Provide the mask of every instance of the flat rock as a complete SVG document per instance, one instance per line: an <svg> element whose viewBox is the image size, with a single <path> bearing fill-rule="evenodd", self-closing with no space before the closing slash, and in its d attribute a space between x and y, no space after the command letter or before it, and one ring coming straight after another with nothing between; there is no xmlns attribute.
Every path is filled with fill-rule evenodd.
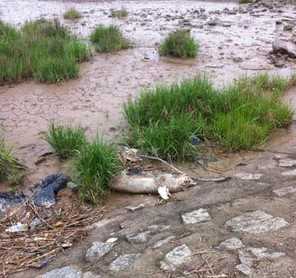
<svg viewBox="0 0 296 278"><path fill-rule="evenodd" d="M162 270L169 271L175 271L177 267L191 260L191 257L192 253L188 246L184 244L175 248L165 255L165 256L164 260L160 262L160 267Z"/></svg>
<svg viewBox="0 0 296 278"><path fill-rule="evenodd" d="M118 272L119 271L123 271L128 269L132 267L132 266L135 262L140 256L140 254L124 254L126 255L122 255L115 259L110 265L110 270Z"/></svg>
<svg viewBox="0 0 296 278"><path fill-rule="evenodd" d="M243 250L239 250L239 259L241 263L235 267L242 273L248 276L249 276L253 273L254 269L253 270L254 263L264 259L271 260L276 259L280 257L285 256L285 253L280 252L276 252L269 250L268 249L264 247L260 248L256 248L250 247Z"/></svg>
<svg viewBox="0 0 296 278"><path fill-rule="evenodd" d="M280 197L284 196L288 194L296 193L296 187L294 186L289 186L287 187L286 187L274 190L273 191L276 195Z"/></svg>
<svg viewBox="0 0 296 278"><path fill-rule="evenodd" d="M185 213L181 216L184 224L193 224L210 221L211 219L211 218L207 210L202 208L200 208L200 209Z"/></svg>
<svg viewBox="0 0 296 278"><path fill-rule="evenodd" d="M230 238L220 243L220 246L219 244L218 249L223 250L236 250L241 248L245 246L244 245L241 241L240 239L233 237L234 238Z"/></svg>
<svg viewBox="0 0 296 278"><path fill-rule="evenodd" d="M148 231L144 231L146 232L142 232L137 234L132 234L126 235L126 237L127 241L131 243L136 244L144 243L148 241L149 235L152 232Z"/></svg>
<svg viewBox="0 0 296 278"><path fill-rule="evenodd" d="M91 262L93 263L111 251L114 245L114 243L112 242L105 242L107 243L97 241L95 242L93 242L91 247L87 250L85 257L86 261Z"/></svg>
<svg viewBox="0 0 296 278"><path fill-rule="evenodd" d="M259 180L263 175L264 174L256 173L246 173L243 172L235 174L235 177L239 178L243 180Z"/></svg>
<svg viewBox="0 0 296 278"><path fill-rule="evenodd" d="M289 225L289 223L282 218L278 217L273 217L272 215L268 214L263 211L257 210L257 211L246 213L229 220L225 223L226 227L230 227L233 231L240 232L246 232L256 234L267 232L275 231L280 229Z"/></svg>
<svg viewBox="0 0 296 278"><path fill-rule="evenodd" d="M36 278L82 278L82 272L75 267L71 266L68 266L56 269L55 269L39 276Z"/></svg>
<svg viewBox="0 0 296 278"><path fill-rule="evenodd" d="M281 159L279 162L279 166L282 167L292 167L296 166L296 160L290 159Z"/></svg>
<svg viewBox="0 0 296 278"><path fill-rule="evenodd" d="M281 173L281 175L286 176L296 176L296 169L288 171L286 171Z"/></svg>
<svg viewBox="0 0 296 278"><path fill-rule="evenodd" d="M175 239L175 236L169 236L165 238L156 242L153 246L152 248L155 249L159 248L165 244L166 244L172 240Z"/></svg>

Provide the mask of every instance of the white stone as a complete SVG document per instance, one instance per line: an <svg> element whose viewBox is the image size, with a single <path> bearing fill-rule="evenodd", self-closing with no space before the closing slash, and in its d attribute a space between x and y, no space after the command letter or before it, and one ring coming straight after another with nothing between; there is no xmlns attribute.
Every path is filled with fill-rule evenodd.
<svg viewBox="0 0 296 278"><path fill-rule="evenodd" d="M120 256L113 261L110 265L110 270L115 272L122 271L129 269L135 262L140 256L140 254L126 254L121 256Z"/></svg>
<svg viewBox="0 0 296 278"><path fill-rule="evenodd" d="M235 174L235 177L239 178L243 180L259 180L263 175L264 174L256 173L246 173L243 172Z"/></svg>
<svg viewBox="0 0 296 278"><path fill-rule="evenodd" d="M230 238L220 243L220 245L218 247L219 249L224 250L236 250L241 248L245 246L244 245L241 241L240 239L233 237L234 238Z"/></svg>
<svg viewBox="0 0 296 278"><path fill-rule="evenodd" d="M273 191L276 195L280 197L284 196L288 194L296 193L296 187L292 186L287 186L289 187L286 187L274 190Z"/></svg>
<svg viewBox="0 0 296 278"><path fill-rule="evenodd" d="M86 261L90 262L94 262L102 257L111 251L114 245L114 243L108 243L100 242L96 241L98 242L93 242L91 247L87 250L85 257Z"/></svg>
<svg viewBox="0 0 296 278"><path fill-rule="evenodd" d="M281 159L279 162L279 166L282 167L292 167L296 166L296 160L288 159Z"/></svg>
<svg viewBox="0 0 296 278"><path fill-rule="evenodd" d="M75 267L71 266L68 266L56 269L55 269L37 277L42 278L82 278L82 274L80 270L79 270Z"/></svg>
<svg viewBox="0 0 296 278"><path fill-rule="evenodd" d="M184 244L175 248L165 255L165 257L163 261L161 261L160 266L162 270L173 271L179 266L185 263L190 261L192 253L188 246Z"/></svg>
<svg viewBox="0 0 296 278"><path fill-rule="evenodd" d="M144 231L146 232L142 232L137 234L132 234L126 235L126 237L127 241L131 243L136 244L144 243L148 241L149 234L152 232L149 231Z"/></svg>
<svg viewBox="0 0 296 278"><path fill-rule="evenodd" d="M227 227L231 227L233 231L240 232L246 232L254 234L257 234L271 231L275 231L280 229L289 225L289 223L282 218L278 217L273 217L272 215L268 214L263 211L258 210L253 212L243 214L232 219L227 221L225 224Z"/></svg>
<svg viewBox="0 0 296 278"><path fill-rule="evenodd" d="M286 176L296 176L296 169L288 171L286 171L281 173L281 175Z"/></svg>
<svg viewBox="0 0 296 278"><path fill-rule="evenodd" d="M185 213L181 216L184 223L185 224L194 224L209 221L211 220L211 218L207 210L202 208L200 208L200 209Z"/></svg>

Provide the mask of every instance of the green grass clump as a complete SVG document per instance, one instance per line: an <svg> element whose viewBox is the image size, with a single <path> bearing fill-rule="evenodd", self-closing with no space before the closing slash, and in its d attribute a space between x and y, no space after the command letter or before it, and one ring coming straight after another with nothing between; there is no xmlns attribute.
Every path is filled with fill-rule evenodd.
<svg viewBox="0 0 296 278"><path fill-rule="evenodd" d="M235 151L252 149L266 141L273 129L288 126L292 119L292 113L289 107L281 102L281 96L287 88L289 81L278 77L270 77L266 74L250 78L241 78L222 90L215 89L207 79L201 77L180 83L144 91L137 100L127 103L124 107L124 114L129 124L128 139L129 144L146 152L166 159L179 159L192 158L199 148L192 144L192 138L197 138L214 141L229 151Z"/></svg>
<svg viewBox="0 0 296 278"><path fill-rule="evenodd" d="M78 63L87 60L90 54L88 47L70 34L64 27L60 25L58 21L48 21L43 19L31 22L27 22L19 31L13 27L0 22L0 84L8 82L19 81L31 77L42 82L53 83L77 77L79 72L79 68Z"/></svg>
<svg viewBox="0 0 296 278"><path fill-rule="evenodd" d="M197 51L198 53L199 46L191 36L190 31L186 30L176 30L178 31L171 32L161 45L160 44L159 52L161 56L169 56L179 58L195 58L197 55Z"/></svg>
<svg viewBox="0 0 296 278"><path fill-rule="evenodd" d="M82 147L82 146L86 144L86 138L84 129L80 127L67 126L59 125L52 123L49 128L48 132L45 139L51 146L55 151L61 159L67 159L73 157Z"/></svg>
<svg viewBox="0 0 296 278"><path fill-rule="evenodd" d="M253 0L239 0L239 4L246 4L253 3Z"/></svg>
<svg viewBox="0 0 296 278"><path fill-rule="evenodd" d="M112 146L104 142L100 139L96 139L94 142L86 144L83 147L75 158L74 161L74 179L77 184L79 184L79 192L82 200L90 202L96 204L106 192L107 190L108 192L110 179L119 172L121 168L121 164L115 148Z"/></svg>
<svg viewBox="0 0 296 278"><path fill-rule="evenodd" d="M110 26L104 26L100 25L93 31L90 38L92 43L95 45L95 48L97 52L102 52L104 53L118 51L122 49L127 49L130 45L128 41L123 35L119 29L118 27L112 25Z"/></svg>
<svg viewBox="0 0 296 278"><path fill-rule="evenodd" d="M128 15L128 11L126 9L122 8L119 10L111 10L111 16L117 18L126 18Z"/></svg>
<svg viewBox="0 0 296 278"><path fill-rule="evenodd" d="M13 184L17 183L21 180L24 168L24 167L15 157L11 148L5 143L3 138L0 137L0 181L7 181Z"/></svg>
<svg viewBox="0 0 296 278"><path fill-rule="evenodd" d="M68 10L64 13L63 17L64 15L64 19L70 20L74 20L79 19L82 17L80 12L75 9L76 8L72 8Z"/></svg>

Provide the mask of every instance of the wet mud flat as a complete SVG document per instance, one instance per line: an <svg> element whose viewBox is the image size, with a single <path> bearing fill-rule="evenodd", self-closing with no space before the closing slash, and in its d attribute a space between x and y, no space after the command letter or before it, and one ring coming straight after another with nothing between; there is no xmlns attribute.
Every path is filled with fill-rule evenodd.
<svg viewBox="0 0 296 278"><path fill-rule="evenodd" d="M15 147L17 156L23 160L30 170L25 185L35 184L43 177L66 167L52 155L41 161L40 157L50 151L42 136L51 121L80 124L86 129L89 137L94 137L97 133L115 142L125 130L126 124L122 116L122 106L128 99L137 97L143 87L151 87L161 83L170 83L205 73L219 87L243 75L265 72L288 76L295 71L296 63L288 57L276 65L270 57L273 41L287 24L293 24L296 14L295 6L282 5L269 8L261 5L250 7L231 2L183 1L109 1L105 2L67 1L13 1L3 0L0 4L0 19L19 26L28 20L42 18L58 18L78 36L86 39L97 24L117 24L134 44L134 48L113 54L95 54L91 61L83 64L78 79L55 85L40 84L34 81L0 87L0 125L4 128L6 139ZM272 137L268 147L272 152L239 154L221 157L212 167L234 178L226 183L202 183L190 191L178 193L172 202L160 206L156 197L143 195L112 194L106 205L106 225L98 223L84 242L80 243L44 268L15 275L18 277L32 277L59 267L74 266L65 270L78 274L72 277L82 277L88 270L101 277L168 277L160 268L162 261L171 268L171 255L163 259L174 247L183 246L180 250L186 258L199 251L211 249L230 237L239 237L246 249L236 248L241 255L238 262L238 254L224 251L213 256L213 263L222 261L215 270L207 266L208 276L227 272L228 277L243 277L241 272L233 269L241 262L243 270L251 271L261 278L264 267L271 273L278 271L277 277L287 277L289 268L293 270L295 238L293 234L295 227L293 212L295 196L288 190L287 196L272 191L292 186L293 175L281 175L290 170L279 166L279 160L287 156L292 160L295 150L295 124L287 131L280 131ZM167 33L179 27L190 28L193 36L200 42L200 52L197 59L182 61L176 59L160 58L157 53L158 45ZM85 254L93 242L105 242L112 237L117 238L117 244L111 244L110 252L97 264L86 260ZM266 230L259 237L245 232L236 225L248 217L252 217L267 224L280 219L278 229L269 229L272 225L264 226ZM63 20L63 13L72 6L83 14L83 18L75 22ZM129 17L124 20L110 18L111 9L119 9L123 7L129 11ZM192 266L206 264L205 258L196 255L186 270L192 278L196 270ZM253 209L265 211L268 215L259 213L226 223L237 216L243 215ZM262 248L267 248L269 253L279 255L279 262L263 265L270 258ZM203 221L189 219L181 215L203 208L192 216L206 216ZM195 174L208 174L194 164L183 168L189 172L193 169ZM137 206L143 202L145 208L135 212L125 209L126 206ZM287 101L294 105L295 89L287 93ZM115 263L116 259L129 254L123 259L128 267L122 272L120 259ZM248 264L244 264L244 257L252 257ZM293 37L293 31L287 31L287 37ZM276 152L289 153L293 155L276 154ZM257 262L261 268L256 269ZM255 250L247 248L260 248Z"/></svg>

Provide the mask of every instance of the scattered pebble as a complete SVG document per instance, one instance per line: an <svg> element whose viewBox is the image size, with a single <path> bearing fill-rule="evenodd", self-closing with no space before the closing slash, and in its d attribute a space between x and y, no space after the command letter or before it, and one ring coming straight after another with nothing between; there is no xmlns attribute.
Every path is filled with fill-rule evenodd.
<svg viewBox="0 0 296 278"><path fill-rule="evenodd" d="M184 224L193 224L210 221L211 219L211 218L207 210L202 208L200 208L200 209L185 213L181 216Z"/></svg>

